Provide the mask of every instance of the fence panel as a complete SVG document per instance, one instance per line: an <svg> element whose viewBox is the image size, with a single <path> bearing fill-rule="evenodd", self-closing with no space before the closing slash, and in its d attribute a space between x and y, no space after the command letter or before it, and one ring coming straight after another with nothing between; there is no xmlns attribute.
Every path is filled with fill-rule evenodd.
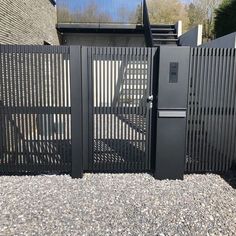
<svg viewBox="0 0 236 236"><path fill-rule="evenodd" d="M215 172L221 172L226 171L232 166L233 160L235 160L236 115L235 113L236 99L236 50L227 48L223 49L217 48L191 48L190 75L188 114L188 126L186 172L200 172L204 171Z"/></svg>
<svg viewBox="0 0 236 236"><path fill-rule="evenodd" d="M71 168L71 143L70 90L69 67L69 47L55 46L0 46L0 74L1 78L0 85L0 137L1 146L0 153L0 173L43 172L69 172Z"/></svg>

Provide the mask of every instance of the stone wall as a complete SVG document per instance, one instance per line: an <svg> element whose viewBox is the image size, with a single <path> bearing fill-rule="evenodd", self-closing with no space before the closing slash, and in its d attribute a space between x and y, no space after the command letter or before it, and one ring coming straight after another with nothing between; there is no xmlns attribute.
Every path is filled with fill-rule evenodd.
<svg viewBox="0 0 236 236"><path fill-rule="evenodd" d="M57 18L56 12L56 8L50 0L0 0L0 44L18 44L43 45L44 41L53 45L59 45L59 40L56 28Z"/></svg>

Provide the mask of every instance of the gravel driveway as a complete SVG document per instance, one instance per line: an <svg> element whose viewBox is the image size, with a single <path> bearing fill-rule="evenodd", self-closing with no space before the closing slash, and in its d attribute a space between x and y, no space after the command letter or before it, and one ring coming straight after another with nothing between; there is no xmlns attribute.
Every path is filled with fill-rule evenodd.
<svg viewBox="0 0 236 236"><path fill-rule="evenodd" d="M184 181L158 181L148 174L85 174L83 179L73 179L69 176L40 176L18 177L0 177L0 236L13 235L104 235L229 235L236 235L236 189L234 189L218 175L186 175Z"/></svg>

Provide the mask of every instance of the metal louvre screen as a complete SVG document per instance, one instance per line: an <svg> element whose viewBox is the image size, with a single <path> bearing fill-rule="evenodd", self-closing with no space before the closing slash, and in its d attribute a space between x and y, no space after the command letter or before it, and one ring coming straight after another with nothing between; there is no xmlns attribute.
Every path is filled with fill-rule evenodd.
<svg viewBox="0 0 236 236"><path fill-rule="evenodd" d="M235 111L236 101L236 49L202 48L191 48L190 77L188 113L188 123L186 172L199 172L203 171L218 172L228 171L235 159L236 117Z"/></svg>
<svg viewBox="0 0 236 236"><path fill-rule="evenodd" d="M88 169L95 171L144 171L150 169L150 134L149 130L150 124L150 116L151 108L147 102L147 98L152 90L152 63L154 52L152 49L142 48L88 48L88 62L90 74L88 87L92 89L90 91L89 104L90 108L89 113L89 158Z"/></svg>
<svg viewBox="0 0 236 236"><path fill-rule="evenodd" d="M0 173L45 172L52 171L65 172L69 172L71 167L70 100L69 58L69 47L45 46L0 46L0 136Z"/></svg>

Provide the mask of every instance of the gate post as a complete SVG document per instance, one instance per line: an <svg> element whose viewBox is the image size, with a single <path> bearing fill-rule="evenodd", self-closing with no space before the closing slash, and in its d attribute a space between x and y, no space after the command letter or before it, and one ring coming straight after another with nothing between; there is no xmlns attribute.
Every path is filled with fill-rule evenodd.
<svg viewBox="0 0 236 236"><path fill-rule="evenodd" d="M83 174L83 144L82 146L83 138L83 122L82 117L83 113L82 104L82 71L81 46L70 46L70 67L71 89L71 125L72 159L72 171L71 176L74 178L82 178Z"/></svg>
<svg viewBox="0 0 236 236"><path fill-rule="evenodd" d="M163 47L165 46L159 48L158 92L157 109L156 143L155 164L155 170L154 177L160 179L183 179L184 174L186 150L186 131L187 119L186 115L187 107L188 85L189 71L190 49L189 47Z"/></svg>

